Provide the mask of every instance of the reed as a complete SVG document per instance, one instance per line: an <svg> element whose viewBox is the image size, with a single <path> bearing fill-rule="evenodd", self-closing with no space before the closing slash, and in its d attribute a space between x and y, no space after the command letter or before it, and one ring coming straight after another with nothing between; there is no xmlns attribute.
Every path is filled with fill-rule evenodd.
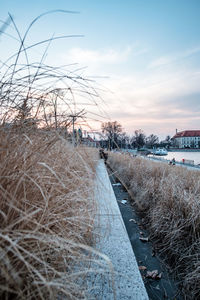
<svg viewBox="0 0 200 300"><path fill-rule="evenodd" d="M60 292L69 299L78 299L86 297L84 286L79 284L81 273L86 274L90 263L84 265L84 261L89 261L88 253L93 250L88 245L92 246L94 241L93 228L95 208L94 193L95 164L98 158L95 150L79 147L75 149L55 133L38 131L29 135L0 130L1 147L0 168L0 243L1 253L0 266L1 270L0 281L0 299L8 299L12 296L21 299L55 299Z"/></svg>
<svg viewBox="0 0 200 300"><path fill-rule="evenodd" d="M133 202L139 211L143 213L146 226L149 228L151 238L154 242L156 248L170 266L172 271L180 281L180 285L185 295L186 299L198 299L200 296L199 288L200 284L200 193L200 175L199 171L191 171L181 167L175 166L170 166L163 163L154 162L143 158L120 154L110 153L108 161L109 164L118 177L125 185L131 194Z"/></svg>
<svg viewBox="0 0 200 300"><path fill-rule="evenodd" d="M36 23L44 16L51 13L69 13L60 10L45 13L37 17L32 21L22 36L12 16L9 13L6 29L14 28L16 36L1 32L2 36L14 39L17 44L17 51L0 64L0 210L0 247L1 251L0 268L0 299L7 299L13 298L22 299L55 299L60 292L68 299L86 298L86 287L80 279L86 274L89 269L91 248L94 238L93 231L94 213L96 206L93 193L95 173L95 166L97 157L94 151L81 147L73 148L62 136L69 138L68 132L72 124L71 114L76 114L76 93L81 97L93 99L97 95L87 80L65 67L55 67L45 64L44 59L50 43L61 38L68 38L73 36L64 36L47 39L32 44L28 43L27 38ZM31 51L44 44L44 53L38 60L34 61Z"/></svg>
<svg viewBox="0 0 200 300"><path fill-rule="evenodd" d="M4 61L0 61L0 254L0 299L57 299L59 294L66 299L88 299L87 289L91 289L91 282L88 287L84 279L92 272L101 272L101 266L95 270L95 266L100 260L102 266L107 258L94 250L95 237L93 228L96 205L94 197L95 171L98 156L96 150L84 148L81 144L74 148L71 143L72 139L72 129L75 121L76 128L82 125L87 126L86 109L87 105L98 107L99 95L94 88L94 82L89 79L82 77L76 66L50 66L45 63L45 58L50 44L61 39L66 39L79 36L72 35L62 36L55 36L32 44L31 33L35 24L44 16L54 13L73 13L68 11L58 10L44 13L32 20L23 35L10 14L1 33L1 40L6 37L16 42L16 51ZM36 54L38 45L41 54L41 46L45 46L43 54L38 58ZM6 32L11 28L11 34Z"/></svg>

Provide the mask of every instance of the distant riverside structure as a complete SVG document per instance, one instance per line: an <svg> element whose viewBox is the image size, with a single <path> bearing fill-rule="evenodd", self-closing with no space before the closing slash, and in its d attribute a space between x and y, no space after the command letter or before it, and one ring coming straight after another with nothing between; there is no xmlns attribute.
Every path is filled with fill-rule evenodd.
<svg viewBox="0 0 200 300"><path fill-rule="evenodd" d="M172 139L174 140L174 146L178 148L200 148L200 130L187 130L178 132L176 129L176 134L174 135Z"/></svg>

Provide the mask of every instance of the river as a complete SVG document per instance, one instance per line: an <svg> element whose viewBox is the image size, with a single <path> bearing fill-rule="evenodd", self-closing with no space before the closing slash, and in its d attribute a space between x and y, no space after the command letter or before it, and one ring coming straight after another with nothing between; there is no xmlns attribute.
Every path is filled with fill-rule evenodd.
<svg viewBox="0 0 200 300"><path fill-rule="evenodd" d="M169 160L173 159L174 157L177 162L182 162L183 159L194 160L194 163L195 165L200 164L200 152L179 151L177 152L168 152L168 155L162 156L160 157L163 158ZM155 157L159 157L160 156L157 156ZM152 156L151 154L150 156Z"/></svg>

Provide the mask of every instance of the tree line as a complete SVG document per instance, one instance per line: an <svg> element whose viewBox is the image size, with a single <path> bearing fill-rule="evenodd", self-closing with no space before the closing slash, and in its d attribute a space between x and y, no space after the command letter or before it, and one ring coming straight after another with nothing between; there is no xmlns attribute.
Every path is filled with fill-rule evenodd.
<svg viewBox="0 0 200 300"><path fill-rule="evenodd" d="M103 140L101 144L109 149L122 148L135 148L140 149L144 147L148 148L152 148L158 146L163 146L167 147L171 145L171 140L170 136L166 136L165 140L160 142L158 136L154 134L150 134L148 137L141 128L134 131L134 134L130 135L126 134L123 130L122 126L119 122L115 121L113 122L106 122L102 123L102 132L106 138L104 142Z"/></svg>

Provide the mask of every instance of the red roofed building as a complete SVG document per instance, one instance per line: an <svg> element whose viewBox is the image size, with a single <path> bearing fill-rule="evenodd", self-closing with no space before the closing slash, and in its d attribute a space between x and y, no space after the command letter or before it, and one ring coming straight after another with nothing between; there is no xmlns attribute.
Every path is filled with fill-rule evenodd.
<svg viewBox="0 0 200 300"><path fill-rule="evenodd" d="M82 138L83 145L84 144L85 144L91 147L99 147L100 145L100 144L99 140L96 140L95 136L93 137L92 138L89 134L86 139L86 137L84 138Z"/></svg>
<svg viewBox="0 0 200 300"><path fill-rule="evenodd" d="M179 148L200 148L200 130L184 130L186 131L176 132L176 133L173 138L175 146Z"/></svg>

